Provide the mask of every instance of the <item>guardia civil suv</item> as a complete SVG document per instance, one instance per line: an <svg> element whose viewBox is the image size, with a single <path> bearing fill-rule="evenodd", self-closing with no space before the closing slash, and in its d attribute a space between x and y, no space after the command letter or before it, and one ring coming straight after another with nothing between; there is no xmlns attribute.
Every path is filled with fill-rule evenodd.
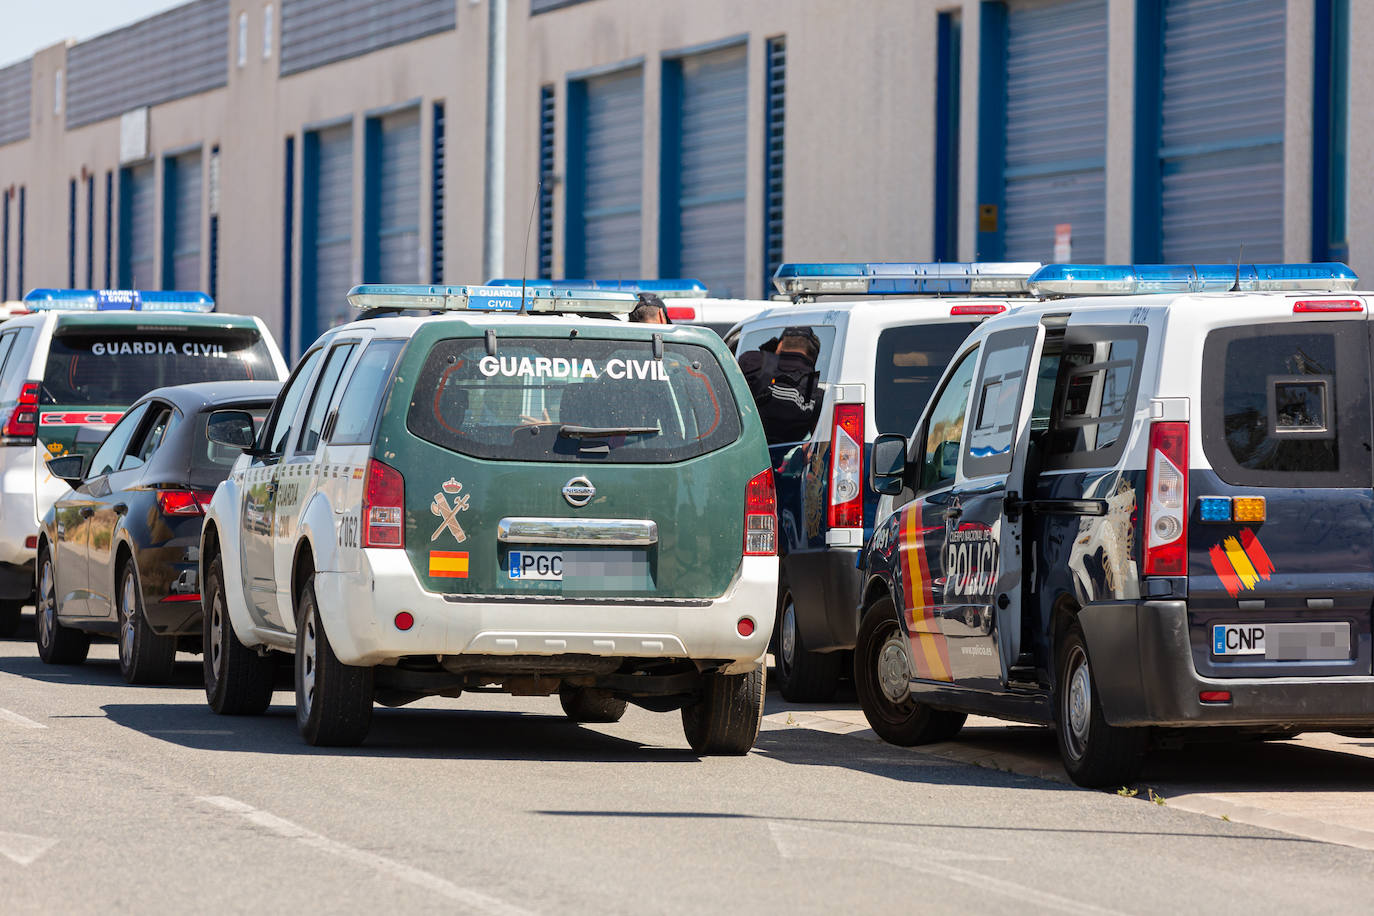
<svg viewBox="0 0 1374 916"><path fill-rule="evenodd" d="M70 455L90 456L130 405L155 388L203 381L280 380L286 367L268 329L255 317L214 313L214 300L199 292L162 291L34 289L23 300L29 314L18 315L0 325L0 517L0 635L17 628L21 606L33 600L40 520L69 486L47 470L47 458ZM80 536L100 538L100 531L83 522Z"/></svg>
<svg viewBox="0 0 1374 916"><path fill-rule="evenodd" d="M217 713L257 713L269 705L277 658L294 655L297 722L306 741L324 746L364 741L375 701L387 705L493 687L518 695L558 695L568 716L577 721L616 721L629 701L659 712L680 710L688 743L701 754L747 753L758 734L777 574L773 482L763 432L746 384L721 340L708 330L606 320L635 306L630 294L553 289L363 286L348 297L365 311L357 322L331 330L302 358L255 440L234 442L245 451L208 506L201 547L206 640L205 679L208 702Z"/></svg>

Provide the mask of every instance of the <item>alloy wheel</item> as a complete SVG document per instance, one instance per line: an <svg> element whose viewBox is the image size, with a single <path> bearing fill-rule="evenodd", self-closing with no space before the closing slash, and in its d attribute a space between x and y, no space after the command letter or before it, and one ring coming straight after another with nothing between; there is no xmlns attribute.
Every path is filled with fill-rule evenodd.
<svg viewBox="0 0 1374 916"><path fill-rule="evenodd" d="M315 626L314 614L310 613L304 622L301 657L301 699L304 713L308 717L311 711L315 689L317 652L317 636Z"/></svg>
<svg viewBox="0 0 1374 916"><path fill-rule="evenodd" d="M121 665L127 669L132 663L136 630L136 620L135 611L136 605L135 582L132 572L126 572L121 592L119 612L120 629L119 652Z"/></svg>

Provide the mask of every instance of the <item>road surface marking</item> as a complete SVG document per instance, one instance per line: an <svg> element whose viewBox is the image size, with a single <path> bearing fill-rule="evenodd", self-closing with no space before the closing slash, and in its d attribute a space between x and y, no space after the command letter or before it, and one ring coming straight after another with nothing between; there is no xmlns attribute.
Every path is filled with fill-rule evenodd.
<svg viewBox="0 0 1374 916"><path fill-rule="evenodd" d="M46 725L36 722L21 715L4 708L0 708L0 719L7 721L17 726L33 729L47 729Z"/></svg>
<svg viewBox="0 0 1374 916"><path fill-rule="evenodd" d="M475 912L503 916L533 916L531 912L482 893L462 887L438 876L406 864L344 844L230 797L213 796L197 798L202 802L240 816L256 826L282 837L297 840L307 846L354 863L365 865L382 874L417 885L446 897Z"/></svg>
<svg viewBox="0 0 1374 916"><path fill-rule="evenodd" d="M0 854L21 866L29 865L59 841L59 840L9 832L0 831Z"/></svg>
<svg viewBox="0 0 1374 916"><path fill-rule="evenodd" d="M775 845L784 858L817 858L834 860L838 848L847 858L862 859L876 858L913 871L925 873L1013 899L1020 903L1035 905L1068 913L1119 916L1118 912L1029 887L1025 885L936 861L929 848L898 842L877 840L853 834L770 821L768 826ZM966 861L981 858L976 855L962 855L950 850L938 850L939 857L953 857Z"/></svg>

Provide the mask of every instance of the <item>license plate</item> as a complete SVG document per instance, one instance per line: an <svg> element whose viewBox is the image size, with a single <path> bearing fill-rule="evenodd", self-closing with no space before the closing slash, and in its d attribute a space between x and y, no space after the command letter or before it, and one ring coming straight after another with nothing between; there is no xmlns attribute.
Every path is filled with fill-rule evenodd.
<svg viewBox="0 0 1374 916"><path fill-rule="evenodd" d="M508 574L510 579L519 579L543 581L563 581L564 558L562 551L511 551L508 556Z"/></svg>
<svg viewBox="0 0 1374 916"><path fill-rule="evenodd" d="M1315 623L1214 625L1212 629L1212 651L1214 656L1261 656L1267 660L1282 661L1317 660L1345 660L1351 658L1351 643L1350 624L1346 622L1335 623L1319 622Z"/></svg>

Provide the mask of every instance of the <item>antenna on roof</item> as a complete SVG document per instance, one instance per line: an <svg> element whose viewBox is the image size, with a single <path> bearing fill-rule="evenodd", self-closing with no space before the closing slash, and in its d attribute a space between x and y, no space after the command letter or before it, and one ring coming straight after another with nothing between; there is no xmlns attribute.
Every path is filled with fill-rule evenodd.
<svg viewBox="0 0 1374 916"><path fill-rule="evenodd" d="M528 221L524 247L522 254L521 302L519 313L523 315L526 311L526 291L528 268L528 249L530 237L532 230L532 222L538 207L539 198L542 191L542 178L537 183L534 197Z"/></svg>
<svg viewBox="0 0 1374 916"><path fill-rule="evenodd" d="M1239 247L1236 263L1236 269L1235 284L1231 291L1240 291L1241 275L1241 264L1243 260L1243 254L1244 246L1242 242Z"/></svg>

